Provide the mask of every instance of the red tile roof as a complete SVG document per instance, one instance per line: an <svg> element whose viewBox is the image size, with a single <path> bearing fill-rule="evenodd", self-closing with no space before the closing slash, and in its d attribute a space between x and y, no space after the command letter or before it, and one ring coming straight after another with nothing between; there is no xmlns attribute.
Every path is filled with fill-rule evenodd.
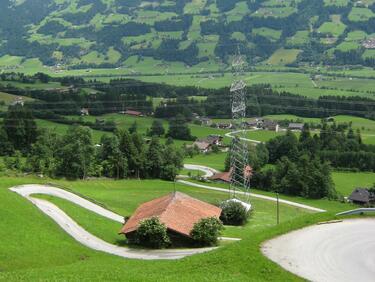
<svg viewBox="0 0 375 282"><path fill-rule="evenodd" d="M120 234L128 234L136 230L142 220L154 217L158 217L160 221L165 224L168 229L186 236L190 238L190 233L194 226L200 219L210 217L215 217L219 218L221 213L221 209L217 207L191 197L185 194L179 192L175 192L145 203L138 207L134 214L130 218L123 227L120 232Z"/></svg>
<svg viewBox="0 0 375 282"><path fill-rule="evenodd" d="M142 113L138 111L131 110L127 110L126 109L125 114L129 115L138 116L142 115Z"/></svg>
<svg viewBox="0 0 375 282"><path fill-rule="evenodd" d="M231 172L224 172L222 173L218 173L214 174L211 178L210 176L210 180L214 180L214 181L216 180L223 181L228 183L231 182Z"/></svg>

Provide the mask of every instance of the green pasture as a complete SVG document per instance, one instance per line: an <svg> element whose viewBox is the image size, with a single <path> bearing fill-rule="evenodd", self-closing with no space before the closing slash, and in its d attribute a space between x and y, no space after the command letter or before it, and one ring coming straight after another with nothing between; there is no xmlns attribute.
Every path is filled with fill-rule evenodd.
<svg viewBox="0 0 375 282"><path fill-rule="evenodd" d="M367 172L333 172L332 175L337 191L344 196L348 196L352 193L354 189L359 188L371 188L375 183L375 173Z"/></svg>
<svg viewBox="0 0 375 282"><path fill-rule="evenodd" d="M223 235L243 238L240 242L222 245L218 250L176 261L143 261L126 259L91 250L79 244L68 235L50 219L27 200L7 189L12 186L30 183L42 183L50 181L33 178L16 178L2 177L0 184L0 197L2 201L0 212L2 219L0 223L0 233L2 240L0 247L1 280L7 281L76 280L102 281L107 280L122 280L128 276L134 281L144 280L165 281L198 281L209 280L232 281L234 271L236 275L236 281L246 281L253 279L260 281L270 280L301 281L299 278L287 272L264 257L259 250L259 245L267 239L300 227L330 218L333 214L313 214L297 208L281 205L281 224L276 227L276 203L253 199L254 212L248 224L243 228L227 227ZM112 210L124 215L130 215L139 204L174 191L173 183L156 180L96 181L76 181L70 182L61 180L57 183L102 203ZM89 231L106 241L120 244L121 237L116 234L121 226L63 200L48 198ZM228 198L227 193L199 189L176 184L177 190L211 203L217 203ZM226 269L230 264L231 272ZM252 267L248 267L250 260Z"/></svg>

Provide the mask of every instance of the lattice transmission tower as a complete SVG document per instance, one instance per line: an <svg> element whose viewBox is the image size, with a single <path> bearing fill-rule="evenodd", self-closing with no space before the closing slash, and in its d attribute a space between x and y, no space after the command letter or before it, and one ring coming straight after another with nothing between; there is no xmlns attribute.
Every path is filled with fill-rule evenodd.
<svg viewBox="0 0 375 282"><path fill-rule="evenodd" d="M230 89L231 99L232 125L233 129L232 134L233 138L230 149L230 173L231 177L230 190L230 198L236 198L240 195L235 192L239 190L244 192L244 197L241 197L245 203L249 203L250 187L250 178L252 173L251 168L248 163L248 143L244 140L245 135L246 99L246 84L243 79L244 71L244 66L245 62L238 48L238 52L233 60L232 65L234 80Z"/></svg>

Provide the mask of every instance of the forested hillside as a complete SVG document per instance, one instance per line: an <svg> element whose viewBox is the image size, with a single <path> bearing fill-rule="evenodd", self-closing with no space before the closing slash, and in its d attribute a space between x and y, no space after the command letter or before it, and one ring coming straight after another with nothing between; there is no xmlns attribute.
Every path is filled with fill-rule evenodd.
<svg viewBox="0 0 375 282"><path fill-rule="evenodd" d="M356 64L375 66L375 0L358 1L348 0L218 0L151 0L147 1L135 0L2 0L0 4L0 62L10 67L22 64L27 59L37 59L47 66L78 68L107 67L128 67L140 60L149 59L155 64L162 64L168 62L181 62L187 67L199 64L214 65L224 69L238 45L250 64L293 65L312 63L320 63L337 65Z"/></svg>

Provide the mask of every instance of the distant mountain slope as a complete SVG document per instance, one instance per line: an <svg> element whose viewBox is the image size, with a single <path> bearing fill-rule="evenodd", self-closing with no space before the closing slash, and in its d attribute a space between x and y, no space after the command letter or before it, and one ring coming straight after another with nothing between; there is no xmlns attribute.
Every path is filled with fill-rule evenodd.
<svg viewBox="0 0 375 282"><path fill-rule="evenodd" d="M0 61L3 56L8 55L30 58L38 58L45 65L61 65L77 68L100 67L120 67L130 61L151 57L158 62L181 62L189 66L204 62L215 64L227 63L231 56L239 47L250 63L285 65L306 63L347 64L357 64L375 66L375 0L354 1L350 0L247 0L150 0L146 1L136 0L1 0L0 5Z"/></svg>

